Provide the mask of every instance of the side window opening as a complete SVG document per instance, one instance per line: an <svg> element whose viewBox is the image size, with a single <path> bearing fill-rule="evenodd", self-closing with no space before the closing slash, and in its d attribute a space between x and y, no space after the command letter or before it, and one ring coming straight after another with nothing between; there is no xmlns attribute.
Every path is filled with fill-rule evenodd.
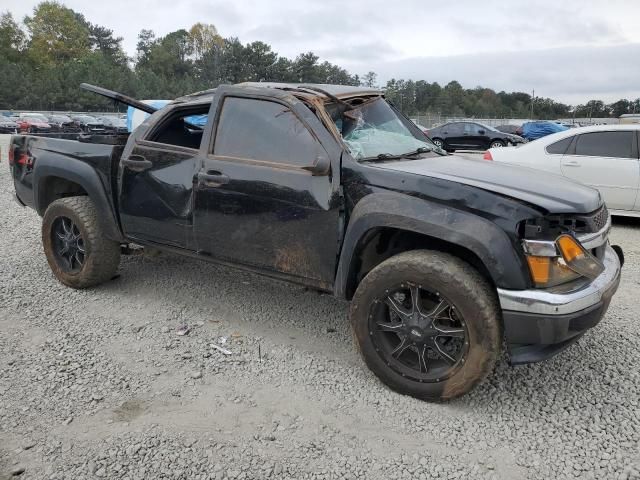
<svg viewBox="0 0 640 480"><path fill-rule="evenodd" d="M633 151L634 132L630 131L605 131L603 132L597 132L585 133L578 136L576 146L576 155L621 158L634 158Z"/></svg>
<svg viewBox="0 0 640 480"><path fill-rule="evenodd" d="M546 149L547 153L552 154L557 154L564 155L569 147L574 137L575 136L571 136L553 143L547 146Z"/></svg>
<svg viewBox="0 0 640 480"><path fill-rule="evenodd" d="M193 109L183 110L176 112L164 120L161 124L151 135L147 140L159 143L195 149L199 149L210 106L207 104Z"/></svg>
<svg viewBox="0 0 640 480"><path fill-rule="evenodd" d="M225 97L216 132L213 154L222 156L298 166L310 166L315 164L317 157L322 151L322 147L302 122L287 106L273 101L236 97Z"/></svg>

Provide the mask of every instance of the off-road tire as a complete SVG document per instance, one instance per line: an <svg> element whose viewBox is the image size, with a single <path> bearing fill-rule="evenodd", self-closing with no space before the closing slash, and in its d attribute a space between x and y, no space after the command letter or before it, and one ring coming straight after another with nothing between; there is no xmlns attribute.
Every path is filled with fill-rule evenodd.
<svg viewBox="0 0 640 480"><path fill-rule="evenodd" d="M502 323L496 293L487 280L472 266L456 257L442 252L427 250L414 250L393 256L372 269L359 284L351 303L350 317L355 339L365 363L382 382L397 392L430 401L444 401L464 395L489 375L493 370L500 353L502 338ZM457 309L465 320L469 344L464 362L449 377L438 382L423 383L404 377L388 366L377 351L370 335L369 317L373 302L387 291L402 282L413 282L442 293Z"/></svg>
<svg viewBox="0 0 640 480"><path fill-rule="evenodd" d="M46 257L50 267L56 278L65 285L79 289L91 287L108 281L115 275L120 261L120 246L118 242L107 239L98 218L96 208L88 196L75 196L56 200L49 205L43 217L42 230L42 241ZM84 261L80 270L76 272L70 272L61 267L53 250L52 229L55 220L60 217L65 217L72 220L80 232L84 245L85 252Z"/></svg>

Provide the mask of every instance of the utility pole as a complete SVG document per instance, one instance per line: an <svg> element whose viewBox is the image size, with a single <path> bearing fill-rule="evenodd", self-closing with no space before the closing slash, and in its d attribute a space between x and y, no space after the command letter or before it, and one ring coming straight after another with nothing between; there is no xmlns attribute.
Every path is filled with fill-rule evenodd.
<svg viewBox="0 0 640 480"><path fill-rule="evenodd" d="M532 92L531 101L531 107L530 120L533 120L534 106L535 95L535 91L533 88Z"/></svg>

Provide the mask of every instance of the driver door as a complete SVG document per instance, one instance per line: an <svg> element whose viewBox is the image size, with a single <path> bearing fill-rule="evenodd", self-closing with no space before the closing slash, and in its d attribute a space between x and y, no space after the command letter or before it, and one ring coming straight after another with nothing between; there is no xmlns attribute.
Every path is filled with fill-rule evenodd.
<svg viewBox="0 0 640 480"><path fill-rule="evenodd" d="M339 152L336 145L322 145L321 137L330 135L315 115L302 103L291 106L279 98L227 94L223 91L217 95L218 113L211 148L198 173L195 194L195 230L198 251L224 261L273 272L327 289L333 285L338 253L340 208L343 200L339 193ZM326 164L326 170L317 169L318 164Z"/></svg>

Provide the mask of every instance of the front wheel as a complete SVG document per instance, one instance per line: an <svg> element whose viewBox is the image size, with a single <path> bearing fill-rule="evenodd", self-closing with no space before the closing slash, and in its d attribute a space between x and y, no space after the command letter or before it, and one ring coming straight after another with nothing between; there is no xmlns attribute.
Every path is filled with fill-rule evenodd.
<svg viewBox="0 0 640 480"><path fill-rule="evenodd" d="M493 140L490 144L490 148L500 148L505 146L505 144L503 141L499 140Z"/></svg>
<svg viewBox="0 0 640 480"><path fill-rule="evenodd" d="M499 355L502 333L499 310L495 293L487 281L472 267L455 256L435 251L417 250L399 254L386 260L369 272L359 285L351 305L351 323L361 353L368 367L390 388L400 393L427 400L438 401L456 398L468 392L492 371Z"/></svg>
<svg viewBox="0 0 640 480"><path fill-rule="evenodd" d="M444 149L445 147L444 142L442 139L438 138L435 138L431 141L439 148Z"/></svg>
<svg viewBox="0 0 640 480"><path fill-rule="evenodd" d="M42 240L47 260L53 273L60 282L74 288L85 288L97 285L111 279L116 272L120 259L120 243L106 239L93 202L86 195L59 199L51 203L44 214L42 228Z"/></svg>

